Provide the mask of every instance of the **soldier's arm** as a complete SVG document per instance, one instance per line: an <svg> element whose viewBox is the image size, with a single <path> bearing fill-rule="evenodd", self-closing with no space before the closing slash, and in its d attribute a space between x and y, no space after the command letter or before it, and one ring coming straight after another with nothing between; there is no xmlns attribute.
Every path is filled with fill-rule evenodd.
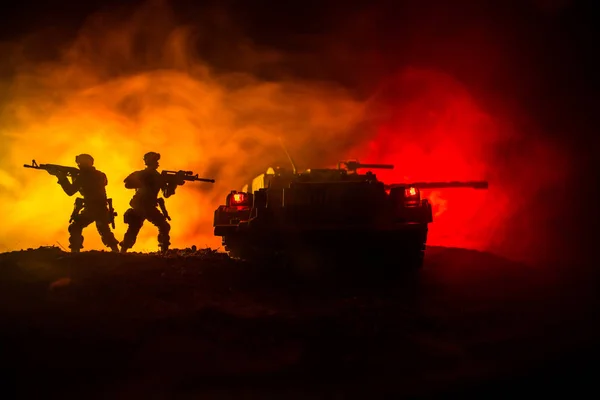
<svg viewBox="0 0 600 400"><path fill-rule="evenodd" d="M168 198L175 194L175 187L168 182L166 183L165 183L162 189L163 196L164 198Z"/></svg>
<svg viewBox="0 0 600 400"><path fill-rule="evenodd" d="M171 177L169 178L164 178L162 188L163 193L163 197L168 198L175 194L176 187L178 186L177 182Z"/></svg>
<svg viewBox="0 0 600 400"><path fill-rule="evenodd" d="M79 183L78 177L73 178L73 182L70 182L67 176L65 175L57 175L58 179L58 182L61 186L63 190L68 196L72 196L79 191L80 186Z"/></svg>
<svg viewBox="0 0 600 400"><path fill-rule="evenodd" d="M140 179L140 175L137 171L132 173L124 180L125 186L125 188L130 189L135 189L140 188L142 187L142 183Z"/></svg>
<svg viewBox="0 0 600 400"><path fill-rule="evenodd" d="M166 198L170 197L175 194L177 186L181 186L185 184L185 179L184 181L183 176L180 172L175 175L172 175L167 177L163 177L164 181L163 182L163 196Z"/></svg>

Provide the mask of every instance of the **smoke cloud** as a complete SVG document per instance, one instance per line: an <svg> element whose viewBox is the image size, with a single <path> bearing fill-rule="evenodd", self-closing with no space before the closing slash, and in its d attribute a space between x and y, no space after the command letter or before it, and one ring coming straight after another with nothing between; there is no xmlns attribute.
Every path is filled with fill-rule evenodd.
<svg viewBox="0 0 600 400"><path fill-rule="evenodd" d="M407 68L385 84L385 88L373 98L372 105L380 116L376 132L364 146L355 150L363 159L395 164L395 170L380 170L378 177L388 182L454 181L486 180L490 183L489 191L459 188L423 191L424 196L429 198L433 205L434 223L430 225L428 244L490 251L525 261L539 260L546 253L556 255L549 248L549 243L557 238L553 231L558 225L553 218L561 218L565 215L557 207L557 195L571 172L567 155L557 144L532 134L525 135L514 127L515 117L499 112L493 114L483 108L461 83L446 73L434 70Z"/></svg>
<svg viewBox="0 0 600 400"><path fill-rule="evenodd" d="M125 232L122 216L133 193L124 188L122 181L132 171L143 168L142 155L149 151L161 152L161 168L192 170L202 176L216 179L216 183L186 183L166 204L172 219L172 245L220 247L219 239L212 235L213 212L231 189L240 188L248 179L274 164L286 162L278 140L282 138L300 167L329 166L344 158L359 158L362 162L395 164L395 171L376 171L379 177L389 182L420 180L490 180L489 191L460 189L426 192L434 205L436 217L430 228L430 244L489 250L522 260L538 254L548 238L546 216L552 189L566 178L568 163L552 142L526 138L514 125L511 116L482 106L478 98L454 77L441 69L402 66L379 85L380 89L360 98L351 90L334 82L295 78L263 79L253 72L275 69L290 59L286 54L257 47L234 31L220 13L220 32L228 32L237 40L222 57L238 56L237 71L224 71L198 56L196 43L211 37L211 30L181 26L163 2L152 2L133 13L100 13L90 18L72 43L52 62L40 62L25 56L22 45L6 47L17 70L10 81L1 83L7 92L0 119L2 145L0 167L0 203L6 212L0 236L0 251L68 242L67 223L73 202L47 173L21 168L32 160L73 166L75 154L90 153L109 178L108 192L118 212L116 234L119 239ZM157 248L156 229L146 222L134 250L151 252ZM103 248L93 225L84 231L86 250Z"/></svg>
<svg viewBox="0 0 600 400"><path fill-rule="evenodd" d="M166 203L172 218L172 242L176 247L196 244L217 247L221 244L212 234L212 214L229 190L240 187L250 177L285 157L277 140L280 136L292 149L302 149L298 155L307 163L317 163L327 143L342 139L362 119L363 105L349 96L345 90L334 85L290 80L275 82L261 81L246 73L218 73L196 56L193 47L196 31L177 26L163 3L151 3L124 20L102 13L90 19L72 45L66 48L59 61L33 65L22 59L16 78L12 81L2 117L2 142L7 144L0 171L1 202L8 210L0 236L0 247L7 249L68 242L67 223L72 202L48 174L20 167L34 159L39 163L74 165L75 154L88 153L94 155L97 168L107 173L109 180L108 193L121 217L133 193L124 189L122 181L132 170L143 169L142 155L149 150L161 152L161 168L191 170L216 180L216 184L190 183L177 189L177 194ZM152 250L157 248L155 228L144 226L135 249ZM86 249L103 248L93 226L84 231ZM116 234L122 236L126 227L119 216ZM338 156L333 148L330 157Z"/></svg>

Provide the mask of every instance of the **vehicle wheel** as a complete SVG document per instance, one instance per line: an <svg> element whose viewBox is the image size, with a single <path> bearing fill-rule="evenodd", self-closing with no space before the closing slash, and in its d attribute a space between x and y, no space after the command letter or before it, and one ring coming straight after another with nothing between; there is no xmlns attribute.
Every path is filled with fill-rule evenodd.
<svg viewBox="0 0 600 400"><path fill-rule="evenodd" d="M224 249L228 252L229 256L233 258L245 259L251 256L249 247L244 241L239 238L235 237L225 236L223 240Z"/></svg>
<svg viewBox="0 0 600 400"><path fill-rule="evenodd" d="M422 229L413 233L409 236L402 234L395 235L391 240L386 242L385 269L399 272L417 270L423 266L424 262L425 253L428 230L426 224Z"/></svg>
<svg viewBox="0 0 600 400"><path fill-rule="evenodd" d="M256 246L249 240L245 237L233 236L223 237L223 244L230 257L252 262L260 262L264 263L271 262L276 258L276 254Z"/></svg>

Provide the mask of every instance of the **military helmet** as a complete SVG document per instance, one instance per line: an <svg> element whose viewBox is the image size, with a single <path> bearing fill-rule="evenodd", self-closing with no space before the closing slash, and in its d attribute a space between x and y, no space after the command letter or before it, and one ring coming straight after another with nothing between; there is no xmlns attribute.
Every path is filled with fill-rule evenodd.
<svg viewBox="0 0 600 400"><path fill-rule="evenodd" d="M79 166L93 166L94 162L94 158L90 155L88 154L80 154L76 156L75 161Z"/></svg>
<svg viewBox="0 0 600 400"><path fill-rule="evenodd" d="M149 152L145 154L143 158L146 165L150 164L154 164L158 162L160 159L160 154L155 152Z"/></svg>

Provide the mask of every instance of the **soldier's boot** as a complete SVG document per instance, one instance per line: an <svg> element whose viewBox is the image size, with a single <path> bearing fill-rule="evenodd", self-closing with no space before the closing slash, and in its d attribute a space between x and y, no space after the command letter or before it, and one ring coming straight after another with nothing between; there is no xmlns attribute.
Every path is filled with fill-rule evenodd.
<svg viewBox="0 0 600 400"><path fill-rule="evenodd" d="M125 234L123 239L119 244L121 253L126 253L128 249L132 247L135 242L135 236L131 234L130 230L128 228L128 230Z"/></svg>
<svg viewBox="0 0 600 400"><path fill-rule="evenodd" d="M128 223L129 225L127 230L124 235L123 240L119 244L121 248L120 252L125 253L134 246L136 242L137 236L142 226L143 220L140 220L131 215L133 213L128 213L130 219Z"/></svg>
<svg viewBox="0 0 600 400"><path fill-rule="evenodd" d="M120 252L125 254L128 250L132 248L136 241L136 238L137 232L130 232L130 230L128 230L125 234L123 239L122 241L118 243L120 247Z"/></svg>
<svg viewBox="0 0 600 400"><path fill-rule="evenodd" d="M160 252L164 254L164 253L168 252L170 244L170 239L168 231L168 229L164 229L161 231L159 231L158 238Z"/></svg>
<svg viewBox="0 0 600 400"><path fill-rule="evenodd" d="M84 239L81 233L83 228L73 223L69 226L68 230L70 234L69 241L69 247L73 253L79 253L83 247L83 243Z"/></svg>
<svg viewBox="0 0 600 400"><path fill-rule="evenodd" d="M101 237L102 242L106 247L110 248L112 252L119 252L119 246L118 248L119 241L115 238L114 234L110 229L109 224L102 220L96 222L97 229Z"/></svg>
<svg viewBox="0 0 600 400"><path fill-rule="evenodd" d="M105 246L109 248L111 251L112 252L118 252L120 251L119 247L119 243L116 239L112 238L114 240L104 240L105 238L104 236L103 239Z"/></svg>
<svg viewBox="0 0 600 400"><path fill-rule="evenodd" d="M125 238L119 244L121 253L126 253L133 245L133 243L131 243L136 241L131 239L126 233L125 236Z"/></svg>

